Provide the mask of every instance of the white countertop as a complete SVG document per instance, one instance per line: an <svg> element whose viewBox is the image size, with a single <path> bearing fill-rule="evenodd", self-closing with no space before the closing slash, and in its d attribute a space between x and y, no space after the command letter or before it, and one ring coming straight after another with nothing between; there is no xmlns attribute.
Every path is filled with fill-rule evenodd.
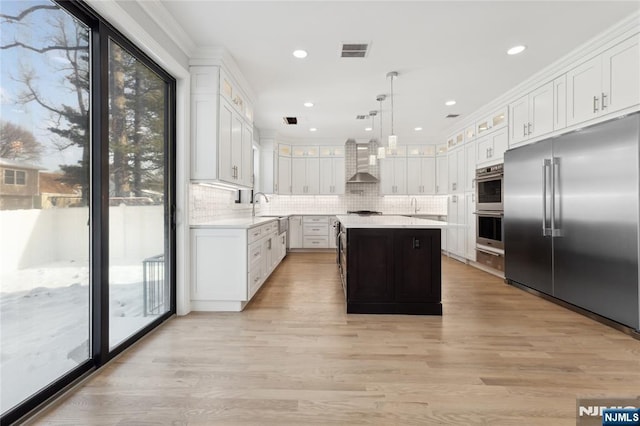
<svg viewBox="0 0 640 426"><path fill-rule="evenodd" d="M347 229L352 228L398 228L421 229L440 229L448 227L446 222L402 216L384 215L365 216L353 215L338 215L337 218Z"/></svg>
<svg viewBox="0 0 640 426"><path fill-rule="evenodd" d="M247 229L277 220L277 217L245 217L243 218L237 218L219 219L207 222L190 225L193 228L214 228L243 229Z"/></svg>

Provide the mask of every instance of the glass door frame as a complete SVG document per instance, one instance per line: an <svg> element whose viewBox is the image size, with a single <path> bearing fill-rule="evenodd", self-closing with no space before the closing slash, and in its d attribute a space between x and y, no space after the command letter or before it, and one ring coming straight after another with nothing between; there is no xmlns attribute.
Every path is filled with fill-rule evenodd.
<svg viewBox="0 0 640 426"><path fill-rule="evenodd" d="M176 313L176 80L81 0L51 0L89 28L91 34L90 47L90 134L90 240L90 325L90 358L38 391L21 403L2 414L1 424L10 424L27 418L111 360ZM165 81L165 121L164 125L165 143L165 188L164 217L165 279L169 281L170 297L169 310L112 349L109 349L109 152L108 43L111 38Z"/></svg>

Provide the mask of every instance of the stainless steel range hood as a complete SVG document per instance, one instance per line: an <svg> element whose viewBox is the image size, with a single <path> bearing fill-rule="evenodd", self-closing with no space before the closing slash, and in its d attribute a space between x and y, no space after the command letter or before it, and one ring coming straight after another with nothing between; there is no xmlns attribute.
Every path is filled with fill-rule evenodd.
<svg viewBox="0 0 640 426"><path fill-rule="evenodd" d="M347 183L378 183L378 179L376 177L369 173L369 143L361 144L356 143L355 145L356 149L356 173L351 178L347 180ZM346 144L355 143L353 139L349 139Z"/></svg>

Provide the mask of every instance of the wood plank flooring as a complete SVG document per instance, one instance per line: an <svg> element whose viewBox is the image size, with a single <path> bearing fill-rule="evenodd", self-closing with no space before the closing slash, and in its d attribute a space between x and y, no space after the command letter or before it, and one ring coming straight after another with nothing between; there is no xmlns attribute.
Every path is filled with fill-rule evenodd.
<svg viewBox="0 0 640 426"><path fill-rule="evenodd" d="M472 425L575 425L576 396L634 396L640 394L640 341L585 317L503 283L499 278L443 257L443 316L346 315L343 295L333 254L296 253L289 254L243 313L197 313L175 318L95 375L84 385L32 423L50 425L278 425L337 424L414 425L447 424Z"/></svg>

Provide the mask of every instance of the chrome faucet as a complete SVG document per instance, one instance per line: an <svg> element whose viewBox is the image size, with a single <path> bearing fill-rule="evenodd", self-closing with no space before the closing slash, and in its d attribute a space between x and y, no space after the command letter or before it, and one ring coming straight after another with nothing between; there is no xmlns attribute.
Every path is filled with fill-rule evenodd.
<svg viewBox="0 0 640 426"><path fill-rule="evenodd" d="M256 192L253 196L252 211L252 217L255 217L255 207L258 201L258 199L260 195L263 196L266 202L269 203L269 199L268 198L264 193L260 192Z"/></svg>
<svg viewBox="0 0 640 426"><path fill-rule="evenodd" d="M418 203L416 198L414 197L412 197L410 203L410 207L414 207L414 214L418 214L416 213L421 209L418 207Z"/></svg>

